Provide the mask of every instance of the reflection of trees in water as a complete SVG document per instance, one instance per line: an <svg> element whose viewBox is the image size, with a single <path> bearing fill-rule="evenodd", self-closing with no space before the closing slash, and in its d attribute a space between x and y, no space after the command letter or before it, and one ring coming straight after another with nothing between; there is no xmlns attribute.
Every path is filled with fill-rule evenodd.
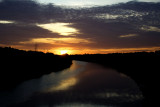
<svg viewBox="0 0 160 107"><path fill-rule="evenodd" d="M140 94L135 94L121 93L109 91L110 92L103 91L105 92L94 92L90 93L80 92L64 91L60 91L58 92L42 93L38 93L33 96L32 96L30 100L20 104L16 105L17 107L19 106L23 107L23 106L27 107L31 106L31 107L35 105L50 105L50 106L70 104L79 104L79 107L82 104L100 105L105 105L116 106L121 107L119 106L129 107L133 106L134 103L134 107L139 107L141 106L140 102L142 99L142 95ZM26 106L26 105L30 105L28 106Z"/></svg>
<svg viewBox="0 0 160 107"><path fill-rule="evenodd" d="M112 70L104 68L95 64L90 63L86 63L84 69L76 75L72 75L71 77L67 78L64 80L59 80L57 85L52 84L51 88L46 89L41 92L37 92L32 95L32 97L30 97L28 101L21 103L17 104L16 107L19 106L23 107L24 106L31 107L35 105L38 106L47 105L51 106L62 105L66 106L64 105L70 104L71 106L75 104L79 105L79 106L87 104L91 105L93 107L96 105L102 105L109 106L107 105L114 106L120 106L124 107L124 105L127 105L127 107L131 107L132 104L135 103L135 107L141 106L139 102L143 99L141 92L138 89L136 85L135 85L130 81L128 77L122 77L116 72ZM64 76L64 72L62 72L62 77ZM78 62L77 65L72 64L75 66L78 66ZM125 81L129 82L130 83L125 83ZM76 68L75 71L77 71ZM60 75L59 78L61 78ZM74 63L76 62L75 60ZM79 69L82 67L78 68ZM114 81L119 81L117 82Z"/></svg>

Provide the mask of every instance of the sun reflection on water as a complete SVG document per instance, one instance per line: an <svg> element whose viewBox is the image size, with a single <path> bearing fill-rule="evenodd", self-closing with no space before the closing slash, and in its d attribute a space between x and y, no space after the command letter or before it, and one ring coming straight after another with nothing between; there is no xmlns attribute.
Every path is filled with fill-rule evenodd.
<svg viewBox="0 0 160 107"><path fill-rule="evenodd" d="M56 86L49 89L48 92L56 91L65 90L69 89L70 87L75 85L77 83L77 79L73 77L74 78L70 78L66 80L64 80L61 82L59 82L61 83Z"/></svg>
<svg viewBox="0 0 160 107"><path fill-rule="evenodd" d="M12 97L13 101L8 103L9 102L4 102L5 105L12 104L17 105L13 107L34 107L36 104L36 107L123 107L141 107L141 101L143 100L143 96L142 94L135 83L129 78L128 77L119 75L119 73L115 72L115 71L108 68L104 68L96 64L86 62L78 61L73 61L73 63L71 67L60 72L48 74L49 75L45 75L38 79L34 79L26 82L20 85L13 94ZM6 95L2 97L7 101L8 101L8 99L7 95ZM131 105L134 103L136 104L133 106ZM27 103L30 106L26 106ZM126 106L124 105L129 104Z"/></svg>

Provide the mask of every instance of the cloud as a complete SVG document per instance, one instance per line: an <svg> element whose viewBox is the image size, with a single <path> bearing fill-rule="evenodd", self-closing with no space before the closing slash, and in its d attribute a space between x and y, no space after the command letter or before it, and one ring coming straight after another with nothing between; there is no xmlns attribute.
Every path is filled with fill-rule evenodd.
<svg viewBox="0 0 160 107"><path fill-rule="evenodd" d="M35 25L29 24L22 24L24 23L20 24L13 23L11 24L0 24L0 44L15 45L16 43L16 45L21 41L26 41L32 38L38 38L53 37L58 37L58 34L56 33L50 33L50 32Z"/></svg>
<svg viewBox="0 0 160 107"><path fill-rule="evenodd" d="M55 5L72 6L83 7L87 7L98 6L109 5L121 3L125 3L129 1L135 1L133 0L97 0L99 1L95 0L77 0L79 1L75 0L35 0L41 3L46 3L44 4L50 3L54 3ZM137 1L152 2L158 2L158 0L139 0Z"/></svg>
<svg viewBox="0 0 160 107"><path fill-rule="evenodd" d="M137 34L128 34L126 35L121 35L118 37L123 38L128 38L138 36Z"/></svg>
<svg viewBox="0 0 160 107"><path fill-rule="evenodd" d="M94 0L78 0L80 1L74 0L35 0L41 3L54 3L56 5L71 6L84 7L99 6L106 5L117 4L115 3L125 2L132 1L130 0L111 0L113 1L105 0L98 0L100 1Z"/></svg>
<svg viewBox="0 0 160 107"><path fill-rule="evenodd" d="M49 22L50 20L53 21L55 19L59 19L57 18L63 17L63 12L61 8L50 4L43 5L39 4L36 2L32 0L2 0L4 1L0 2L0 14L1 12L0 19L3 20L11 20L19 22L28 23L40 23Z"/></svg>
<svg viewBox="0 0 160 107"><path fill-rule="evenodd" d="M71 23L57 23L59 22L55 23L43 24L37 24L37 26L42 27L40 28L46 29L50 31L55 33L59 33L60 35L67 36L77 36L75 35L79 33L79 31L78 30L72 27L69 26L73 24Z"/></svg>
<svg viewBox="0 0 160 107"><path fill-rule="evenodd" d="M73 44L85 43L89 44L87 43L92 43L89 39L85 38L86 39L78 38L68 37L70 38L34 38L29 41L24 41L19 43L23 44L27 44L30 43L28 44L32 43L30 44L37 43L41 43L56 44L65 44L63 43L68 44L66 43Z"/></svg>
<svg viewBox="0 0 160 107"><path fill-rule="evenodd" d="M14 21L4 20L0 20L0 24L11 24L16 22Z"/></svg>
<svg viewBox="0 0 160 107"><path fill-rule="evenodd" d="M160 22L159 13L160 15L159 9L160 3L153 3L131 2L108 6L104 6L88 8L67 8L56 6L53 4L40 4L34 1L30 0L3 0L0 4L0 45L12 45L21 46L25 49L28 47L33 48L33 42L38 42L44 48L54 48L62 46L67 47L72 47L76 49L83 49L92 51L100 49L126 48L152 47L160 46L160 33L159 28ZM121 39L123 38L130 38L128 39Z"/></svg>
<svg viewBox="0 0 160 107"><path fill-rule="evenodd" d="M113 19L111 20L116 19L123 20L121 19L125 20L124 19L126 20L134 17L135 18L136 18L140 20L145 16L148 15L148 12L139 12L132 10L118 9L120 10L115 10L111 11L114 13L108 13L110 12L106 13L96 14L95 18L106 20L107 19Z"/></svg>
<svg viewBox="0 0 160 107"><path fill-rule="evenodd" d="M37 23L42 24L60 22L71 22L87 20L97 20L97 19L101 20L112 19L117 19L113 21L123 21L127 22L142 23L148 23L148 19L144 22L144 19L149 18L153 20L154 16L159 16L159 10L160 8L158 8L160 4L152 3L154 4L148 3L126 3L117 5L109 6L103 6L90 8L78 9L68 8L64 8L57 6L53 4L40 4L34 1L30 0L5 0L2 2L0 2L0 13L3 13L0 15L0 19L7 20L20 21L26 23ZM147 10L143 8L147 7ZM158 17L156 20L160 20ZM157 12L152 12L152 11L156 11Z"/></svg>
<svg viewBox="0 0 160 107"><path fill-rule="evenodd" d="M144 26L146 25L142 26L140 29L145 31L149 31L148 32L150 31L155 32L160 32L160 28L152 26Z"/></svg>

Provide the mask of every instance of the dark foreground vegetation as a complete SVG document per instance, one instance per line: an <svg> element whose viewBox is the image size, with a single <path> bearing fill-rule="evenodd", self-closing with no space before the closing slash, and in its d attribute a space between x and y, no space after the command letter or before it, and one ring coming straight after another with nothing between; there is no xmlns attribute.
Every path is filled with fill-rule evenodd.
<svg viewBox="0 0 160 107"><path fill-rule="evenodd" d="M14 87L20 83L26 80L27 80L39 77L45 74L53 72L56 72L69 67L72 63L72 61L67 55L61 56L55 55L51 53L47 53L31 51L26 51L15 49L9 47L5 47L5 48L0 47L0 86L0 90L4 90L9 89Z"/></svg>
<svg viewBox="0 0 160 107"><path fill-rule="evenodd" d="M72 63L72 59L77 60L92 62L102 65L105 67L109 67L117 70L118 72L123 73L132 78L138 85L144 96L144 107L149 106L151 107L156 104L156 101L159 96L158 95L159 91L158 89L160 77L159 78L160 66L159 62L160 60L160 51L150 52L125 53L106 54L102 54L90 55L89 54L83 55L73 55L69 56L67 55L61 56L55 55L51 53L46 53L31 51L27 51L19 50L7 47L5 48L0 47L0 59L1 63L0 67L0 90L9 89L14 87L23 81L39 77L47 73L60 71L61 70L69 67Z"/></svg>
<svg viewBox="0 0 160 107"><path fill-rule="evenodd" d="M160 77L159 75L160 69L160 62L159 64L160 58L160 51L157 51L153 52L146 52L128 53L123 53L107 54L101 55L103 54L91 55L74 55L73 54L72 59L84 61L92 62L100 64L106 67L109 67L115 69L119 72L125 74L133 79L138 85L144 96L144 101L143 103L145 107L148 106L152 107L153 105L157 103L156 100L156 99L160 97L156 94L159 93L158 89Z"/></svg>

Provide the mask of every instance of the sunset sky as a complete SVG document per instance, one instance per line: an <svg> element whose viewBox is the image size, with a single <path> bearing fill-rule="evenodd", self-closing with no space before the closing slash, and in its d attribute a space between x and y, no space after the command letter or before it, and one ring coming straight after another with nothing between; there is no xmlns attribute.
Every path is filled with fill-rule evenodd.
<svg viewBox="0 0 160 107"><path fill-rule="evenodd" d="M69 54L82 54L87 53L92 54L101 53L122 52L145 51L152 51L160 49L160 0L0 0L0 46L9 46L20 49L30 50L34 50L36 44L39 51L48 52L52 52L56 54L60 54L65 52Z"/></svg>

